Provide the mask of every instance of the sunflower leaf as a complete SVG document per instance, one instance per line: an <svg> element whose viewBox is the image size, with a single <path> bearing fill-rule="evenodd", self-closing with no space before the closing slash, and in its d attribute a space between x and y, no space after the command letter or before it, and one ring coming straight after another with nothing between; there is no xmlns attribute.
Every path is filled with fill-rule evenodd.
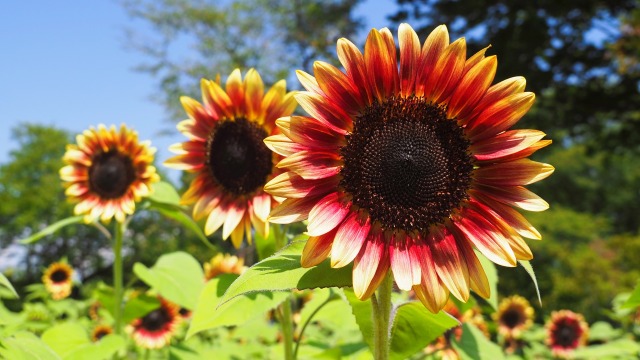
<svg viewBox="0 0 640 360"><path fill-rule="evenodd" d="M0 284L10 290L11 292L15 298L19 298L19 297L16 291L11 283L6 277L3 273L0 273Z"/></svg>
<svg viewBox="0 0 640 360"><path fill-rule="evenodd" d="M498 292L497 288L498 278L497 270L495 264L487 258L477 250L474 250L487 276L490 288L490 297L486 300L494 310L498 310Z"/></svg>
<svg viewBox="0 0 640 360"><path fill-rule="evenodd" d="M284 292L265 292L245 294L237 296L221 305L215 306L215 304L220 304L220 299L230 286L238 277L233 274L223 274L207 282L198 299L198 301L192 316L191 324L187 333L188 338L201 331L223 326L238 325L242 324L255 317L277 306L290 295Z"/></svg>
<svg viewBox="0 0 640 360"><path fill-rule="evenodd" d="M173 205L167 205L160 203L150 203L149 209L157 211L166 217L176 221L186 228L192 231L208 248L213 250L218 251L215 246L211 244L209 240L195 221L189 216L183 212L181 208Z"/></svg>
<svg viewBox="0 0 640 360"><path fill-rule="evenodd" d="M82 346L90 343L90 340L83 326L75 322L68 322L56 325L46 330L42 335L42 340L54 351L60 356L64 358L70 353Z"/></svg>
<svg viewBox="0 0 640 360"><path fill-rule="evenodd" d="M370 298L364 301L357 298L352 289L343 289L346 298L351 306L352 313L354 316L362 334L363 339L373 353L374 346L373 341L374 331L372 317L372 307Z"/></svg>
<svg viewBox="0 0 640 360"><path fill-rule="evenodd" d="M314 267L308 268L301 267L300 260L305 241L294 241L275 254L255 264L241 275L231 284L218 303L218 308L235 297L256 292L275 291L289 291L295 289L302 290L307 289L333 287L352 287L352 265L337 269L332 269L328 260Z"/></svg>
<svg viewBox="0 0 640 360"><path fill-rule="evenodd" d="M493 343L476 327L468 323L464 323L462 326L462 335L459 341L454 337L452 337L453 340L452 345L457 350L458 354L462 360L471 359L471 360L492 359L496 360L505 359L504 354L501 349L497 344Z"/></svg>
<svg viewBox="0 0 640 360"><path fill-rule="evenodd" d="M69 217L56 222L50 225L38 232L26 238L19 241L22 244L29 244L34 243L46 236L52 234L62 228L69 225L83 222L84 217L82 214L77 216Z"/></svg>
<svg viewBox="0 0 640 360"><path fill-rule="evenodd" d="M439 336L445 333L447 330L459 325L459 322L449 315L442 311L436 314L431 313L419 302L409 302L399 306L396 310L391 330L390 359L405 359L419 351L425 347Z"/></svg>
<svg viewBox="0 0 640 360"><path fill-rule="evenodd" d="M141 263L136 263L133 269L134 273L144 282L168 300L188 309L194 309L197 303L198 297L203 288L204 273L200 264L194 257L187 253L183 252L174 252L161 256L153 267L148 268Z"/></svg>
<svg viewBox="0 0 640 360"><path fill-rule="evenodd" d="M533 281L537 294L540 306L542 306L542 304L541 297L537 280L535 273L532 266L529 261L521 260L519 260L520 265L524 268L529 275Z"/></svg>
<svg viewBox="0 0 640 360"><path fill-rule="evenodd" d="M640 282L638 282L638 283L633 291L628 298L621 307L623 309L633 309L639 306L640 306Z"/></svg>
<svg viewBox="0 0 640 360"><path fill-rule="evenodd" d="M110 334L103 337L96 343L90 343L75 349L67 354L64 358L66 360L74 360L93 359L97 360L104 359L110 359L114 357L114 355L126 347L126 341L122 336L114 334Z"/></svg>
<svg viewBox="0 0 640 360"><path fill-rule="evenodd" d="M162 181L153 184L152 187L153 191L148 198L153 202L174 205L179 207L180 197L178 193L172 185L167 182Z"/></svg>
<svg viewBox="0 0 640 360"><path fill-rule="evenodd" d="M45 342L32 333L24 331L14 334L10 337L0 339L0 358L9 359L25 359L48 360L54 360L61 359Z"/></svg>

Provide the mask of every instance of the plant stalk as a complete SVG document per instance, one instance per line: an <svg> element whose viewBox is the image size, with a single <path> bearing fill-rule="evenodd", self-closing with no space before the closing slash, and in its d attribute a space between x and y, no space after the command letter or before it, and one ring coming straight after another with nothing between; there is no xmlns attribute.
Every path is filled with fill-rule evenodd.
<svg viewBox="0 0 640 360"><path fill-rule="evenodd" d="M123 290L123 261L122 256L123 236L126 229L126 223L116 223L115 235L113 244L114 260L113 266L114 288L114 307L115 334L122 334L122 312Z"/></svg>
<svg viewBox="0 0 640 360"><path fill-rule="evenodd" d="M295 359L293 349L293 321L291 303L291 295L280 305L281 315L280 320L282 329L284 350L285 360L291 360ZM287 228L276 225L272 229L274 232L274 238L276 250L282 249L287 243Z"/></svg>
<svg viewBox="0 0 640 360"><path fill-rule="evenodd" d="M390 336L390 329L391 299L393 280L392 276L388 273L376 291L371 300L373 310L372 312L374 328L374 358L377 360L386 360L389 358Z"/></svg>

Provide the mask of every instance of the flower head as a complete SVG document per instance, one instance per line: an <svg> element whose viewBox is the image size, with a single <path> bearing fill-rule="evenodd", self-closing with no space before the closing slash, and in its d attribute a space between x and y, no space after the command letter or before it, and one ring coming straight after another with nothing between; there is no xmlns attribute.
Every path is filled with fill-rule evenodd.
<svg viewBox="0 0 640 360"><path fill-rule="evenodd" d="M105 336L113 333L113 329L111 326L102 324L97 326L92 330L91 334L91 338L93 342L97 342L98 341L103 337Z"/></svg>
<svg viewBox="0 0 640 360"><path fill-rule="evenodd" d="M178 306L160 297L160 306L156 309L148 313L141 318L135 319L127 328L127 332L130 333L136 343L143 348L156 349L161 348L169 344L171 339L175 332L181 320Z"/></svg>
<svg viewBox="0 0 640 360"><path fill-rule="evenodd" d="M523 331L529 328L533 324L534 310L526 299L517 295L516 295L503 299L500 304L497 313L495 314L495 318L498 324L498 332L506 338L504 339L519 339Z"/></svg>
<svg viewBox="0 0 640 360"><path fill-rule="evenodd" d="M213 257L212 257L210 261L204 264L204 272L206 280L210 280L221 274L242 274L246 268L244 265L244 259L228 254L219 253Z"/></svg>
<svg viewBox="0 0 640 360"><path fill-rule="evenodd" d="M54 300L60 300L66 298L71 294L72 284L73 268L66 263L61 262L57 262L50 265L44 272L42 279L46 289L51 295Z"/></svg>
<svg viewBox="0 0 640 360"><path fill-rule="evenodd" d="M291 114L297 105L292 92L286 92L285 80L281 80L265 93L263 81L257 71L250 69L242 80L240 70L236 69L228 78L224 90L217 82L203 79L201 83L204 104L188 97L182 97L181 101L190 118L178 124L178 128L189 140L172 146L171 150L178 155L166 161L165 166L195 173L194 179L180 201L187 205L194 204L193 217L197 220L207 217L204 229L207 236L222 227L222 236L225 240L230 236L235 247L239 248L245 236L250 243L252 225L260 235L266 236L268 232L267 218L272 206L272 197L263 191L263 186L275 173L274 162L278 158L262 143L265 138L278 132L275 122L277 118Z"/></svg>
<svg viewBox="0 0 640 360"><path fill-rule="evenodd" d="M77 215L84 214L86 223L98 218L105 223L115 217L117 222L124 222L126 215L132 215L135 209L135 202L140 201L142 197L149 195L151 183L160 180L153 163L155 148L151 148L149 141L139 142L137 132L122 125L118 131L114 125L108 129L103 125L99 125L97 129L92 127L76 137L77 144L69 144L63 159L67 165L60 170L61 179L65 182L66 194L73 201L78 202L74 210Z"/></svg>
<svg viewBox="0 0 640 360"><path fill-rule="evenodd" d="M265 185L265 192L286 199L270 214L270 222L286 223L308 219L308 241L302 255L302 266L314 266L330 256L332 268L342 267L353 262L353 288L359 299L369 298L390 269L399 289L412 290L429 310L436 312L446 304L449 292L462 301L468 300L470 289L485 297L489 296L488 281L473 248L477 249L496 264L515 267L518 259L532 259L532 254L523 237L539 239L540 235L514 207L537 211L546 209L549 204L523 187L551 175L554 167L526 159L531 153L549 144L542 132L534 130L508 130L529 110L535 95L524 91L525 80L518 76L491 86L497 66L496 56L484 57L485 49L467 59L465 40L461 38L450 44L446 26L440 26L433 31L422 47L414 30L407 23L399 26L399 68L393 36L388 29L371 30L363 53L347 39L339 39L337 52L345 72L323 62L314 63L314 76L300 71L298 77L307 91L296 94L296 99L309 116L289 116L276 121L283 134L268 137L265 142L272 150L286 157L277 166L285 171Z"/></svg>
<svg viewBox="0 0 640 360"><path fill-rule="evenodd" d="M546 323L547 333L547 337L546 341L555 357L566 358L570 356L571 352L577 348L586 344L588 336L588 325L581 314L575 313L569 310L561 310L552 312L550 320Z"/></svg>

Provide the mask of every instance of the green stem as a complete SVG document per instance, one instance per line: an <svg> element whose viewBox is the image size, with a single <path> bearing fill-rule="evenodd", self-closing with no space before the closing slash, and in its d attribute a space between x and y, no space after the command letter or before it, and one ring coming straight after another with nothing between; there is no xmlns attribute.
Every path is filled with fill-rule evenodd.
<svg viewBox="0 0 640 360"><path fill-rule="evenodd" d="M299 346L305 330L307 327L311 322L311 321L318 312L326 305L335 299L332 292L332 295L313 311L309 316L299 332L298 339L295 343L295 347L293 357L295 359L297 359L297 357Z"/></svg>
<svg viewBox="0 0 640 360"><path fill-rule="evenodd" d="M293 323L291 303L291 295L281 304L281 316L280 320L282 329L283 337L285 360L291 360L295 359L293 351ZM276 225L273 226L275 246L277 250L281 249L287 244L287 228Z"/></svg>
<svg viewBox="0 0 640 360"><path fill-rule="evenodd" d="M392 292L393 279L388 273L371 299L373 311L372 313L374 328L374 358L377 360L385 360L389 359L390 333L391 296Z"/></svg>
<svg viewBox="0 0 640 360"><path fill-rule="evenodd" d="M123 290L123 261L122 257L123 235L126 229L126 223L117 223L116 226L113 248L114 256L113 270L114 284L114 298L115 310L114 308L115 334L122 334L122 312Z"/></svg>

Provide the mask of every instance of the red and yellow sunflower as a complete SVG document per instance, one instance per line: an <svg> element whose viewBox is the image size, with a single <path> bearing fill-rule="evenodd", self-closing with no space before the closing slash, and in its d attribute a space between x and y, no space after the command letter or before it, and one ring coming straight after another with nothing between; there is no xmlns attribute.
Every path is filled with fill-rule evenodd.
<svg viewBox="0 0 640 360"><path fill-rule="evenodd" d="M92 330L91 334L91 338L93 342L97 342L103 337L113 333L113 329L112 327L108 325L102 324L103 325L98 325Z"/></svg>
<svg viewBox="0 0 640 360"><path fill-rule="evenodd" d="M222 226L222 237L226 240L230 235L233 244L237 249L245 236L251 243L251 226L262 236L268 236L268 225L267 218L273 203L272 197L263 191L263 185L275 175L274 164L278 158L264 145L263 140L268 136L279 132L274 122L277 118L291 114L297 105L292 92L286 92L286 82L281 80L265 93L262 80L258 72L253 69L249 70L242 81L240 70L236 69L229 76L224 90L217 82L203 79L201 83L203 104L188 97L182 97L181 101L189 117L176 126L189 140L172 146L171 150L178 155L166 161L165 166L194 173L194 178L181 200L184 205L194 204L193 217L197 220L207 217L204 230L209 236Z"/></svg>
<svg viewBox="0 0 640 360"><path fill-rule="evenodd" d="M239 275L243 273L247 268L244 264L244 260L233 255L219 253L210 259L210 261L204 264L204 274L207 281L212 279L216 277L221 274L235 274Z"/></svg>
<svg viewBox="0 0 640 360"><path fill-rule="evenodd" d="M579 347L583 346L587 343L589 327L584 318L581 314L575 313L569 310L552 311L551 317L546 325L547 333L547 337L546 341L551 350L554 357L561 358L569 358L574 350Z"/></svg>
<svg viewBox="0 0 640 360"><path fill-rule="evenodd" d="M71 293L73 285L72 282L72 278L74 271L72 267L66 263L62 262L57 262L50 265L45 271L42 277L42 280L46 289L51 295L54 300L60 300L68 297Z"/></svg>
<svg viewBox="0 0 640 360"><path fill-rule="evenodd" d="M539 239L540 235L514 207L534 211L548 209L548 203L523 187L549 176L554 170L552 166L527 159L529 155L550 143L542 132L535 130L508 130L531 108L535 94L524 91L525 81L522 77L511 78L492 85L497 65L496 56L485 57L485 49L467 59L464 37L450 44L446 26L440 26L431 33L422 47L415 31L407 23L399 26L399 65L393 36L388 29L371 30L363 53L347 39L338 40L337 52L345 71L323 62L314 63L314 76L300 71L298 77L307 91L298 93L295 99L310 116L289 116L276 121L283 134L268 137L265 142L273 151L287 157L276 166L285 170L264 186L266 192L286 199L272 211L269 220L275 223L286 223L308 219L309 238L302 255L302 266L314 266L330 256L332 267L339 268L353 262L353 288L359 299L369 298L390 269L399 288L414 291L428 309L437 313L446 303L450 293L462 301L468 300L470 288L484 297L489 297L489 284L473 247L495 263L506 266L516 266L518 260L531 260L532 254L523 237Z"/></svg>
<svg viewBox="0 0 640 360"><path fill-rule="evenodd" d="M152 166L155 150L148 141L139 142L137 132L121 125L119 132L114 125L108 129L103 125L99 125L97 129L92 127L76 137L77 144L69 144L63 159L67 165L60 169L61 179L65 182L66 194L72 201L78 202L74 210L76 215L84 214L86 223L99 219L104 222L109 222L114 216L117 222L124 222L126 216L134 213L136 203L150 193L152 183L160 180L156 168Z"/></svg>
<svg viewBox="0 0 640 360"><path fill-rule="evenodd" d="M179 313L180 308L176 305L160 297L160 306L156 309L148 313L141 318L136 319L127 327L127 331L133 338L136 344L144 348L153 349L159 349L169 344L172 337L175 333L181 320Z"/></svg>
<svg viewBox="0 0 640 360"><path fill-rule="evenodd" d="M506 340L515 339L519 339L524 331L532 326L533 322L533 318L535 313L529 302L524 298L514 294L513 296L503 299L500 304L497 313L495 313L494 317L498 324L498 331Z"/></svg>

